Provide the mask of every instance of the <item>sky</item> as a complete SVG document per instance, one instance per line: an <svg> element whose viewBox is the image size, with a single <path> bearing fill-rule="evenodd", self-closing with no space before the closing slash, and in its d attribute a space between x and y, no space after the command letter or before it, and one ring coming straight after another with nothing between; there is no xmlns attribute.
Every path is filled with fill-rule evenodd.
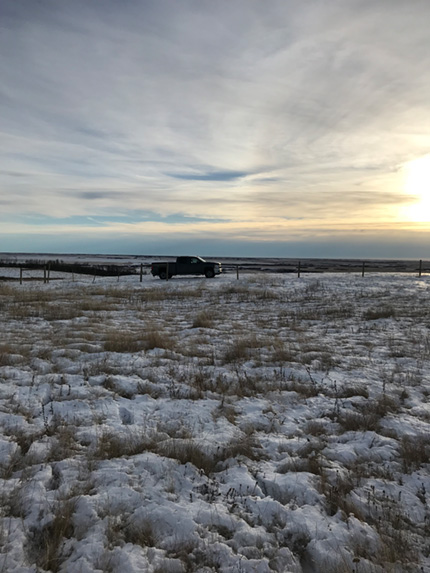
<svg viewBox="0 0 430 573"><path fill-rule="evenodd" d="M0 0L0 252L22 252L307 257L430 258L430 0L72 0Z"/></svg>

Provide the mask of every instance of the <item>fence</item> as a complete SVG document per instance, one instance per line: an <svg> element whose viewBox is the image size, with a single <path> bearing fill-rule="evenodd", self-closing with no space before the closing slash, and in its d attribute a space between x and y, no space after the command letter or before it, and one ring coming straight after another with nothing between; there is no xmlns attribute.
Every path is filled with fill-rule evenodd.
<svg viewBox="0 0 430 573"><path fill-rule="evenodd" d="M241 272L252 273L284 273L295 274L299 279L303 274L318 273L360 273L362 277L373 272L396 273L416 273L420 278L423 274L430 273L430 262L422 260L417 261L405 260L367 260L361 261L354 259L260 259L229 259L221 260L223 272L235 274L239 280ZM0 267L19 270L19 276L2 276L0 271L0 279L7 280L19 280L20 284L29 280L41 281L45 284L49 283L52 278L51 272L62 273L69 273L73 275L90 275L94 281L97 276L104 276L117 277L118 282L121 276L130 275L138 276L141 283L144 275L150 271L150 263L131 264L92 264L60 263L53 262L26 264L0 262ZM58 274L53 278L59 279Z"/></svg>
<svg viewBox="0 0 430 573"><path fill-rule="evenodd" d="M32 280L35 281L42 281L46 284L52 279L51 272L57 273L54 278L60 278L57 274L87 275L93 277L93 283L97 276L113 276L118 277L128 275L132 275L136 274L135 265L123 264L99 264L61 263L49 261L45 263L34 262L18 263L0 261L0 269L5 268L9 269L9 276L2 276L0 271L0 280L19 280L21 285L24 281ZM19 270L19 279L16 276ZM142 275L142 264L140 274Z"/></svg>
<svg viewBox="0 0 430 573"><path fill-rule="evenodd" d="M430 273L430 262L421 260L417 261L391 260L393 261L377 260L367 260L363 261L355 260L315 259L308 259L304 260L278 260L276 261L270 260L262 264L254 261L253 262L236 264L223 263L223 270L236 273L238 279L241 271L256 272L287 273L296 274L299 279L302 274L319 273L360 273L362 277L372 272L397 273L417 273L419 277L426 273Z"/></svg>

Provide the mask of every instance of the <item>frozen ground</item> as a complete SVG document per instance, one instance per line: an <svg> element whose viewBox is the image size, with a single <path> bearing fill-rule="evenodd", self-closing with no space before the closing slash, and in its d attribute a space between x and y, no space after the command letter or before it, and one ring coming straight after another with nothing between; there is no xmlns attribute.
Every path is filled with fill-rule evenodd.
<svg viewBox="0 0 430 573"><path fill-rule="evenodd" d="M102 571L166 573L373 572L430 571L430 433L430 279L407 275L307 275L298 280L294 275L232 274L213 279L177 278L165 283L149 276L116 279L68 278L50 282L0 283L0 453L1 477L0 572L61 571L71 573Z"/></svg>

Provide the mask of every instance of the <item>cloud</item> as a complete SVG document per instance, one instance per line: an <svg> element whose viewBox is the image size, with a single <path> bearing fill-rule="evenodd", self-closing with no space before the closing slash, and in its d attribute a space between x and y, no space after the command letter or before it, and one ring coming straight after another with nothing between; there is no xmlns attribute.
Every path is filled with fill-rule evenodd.
<svg viewBox="0 0 430 573"><path fill-rule="evenodd" d="M231 181L245 177L246 177L247 173L238 171L213 171L211 172L203 173L199 174L191 173L188 174L172 173L167 174L172 178L194 181Z"/></svg>
<svg viewBox="0 0 430 573"><path fill-rule="evenodd" d="M59 3L52 0L14 2L7 0L2 4L0 43L0 143L0 201L11 223L22 215L62 219L110 217L131 211L155 213L172 226L178 212L190 221L207 220L249 221L269 237L273 217L330 221L334 229L341 221L396 222L396 211L405 201L398 166L427 152L430 145L428 107L430 54L428 50L430 6L425 0L371 2L367 0L310 2L274 0L267 5L255 0L241 0L231 3L161 0L157 3L141 0Z"/></svg>

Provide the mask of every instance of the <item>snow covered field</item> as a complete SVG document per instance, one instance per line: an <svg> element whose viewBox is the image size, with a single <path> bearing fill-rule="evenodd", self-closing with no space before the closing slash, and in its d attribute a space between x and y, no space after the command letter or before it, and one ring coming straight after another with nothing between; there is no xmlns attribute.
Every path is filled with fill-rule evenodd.
<svg viewBox="0 0 430 573"><path fill-rule="evenodd" d="M324 274L297 279L294 275L234 274L213 279L177 278L165 283L149 276L115 279L70 277L50 282L0 283L0 432L0 493L1 499L0 572L60 571L70 573L104 572L197 573L341 572L430 571L430 278L405 275Z"/></svg>

